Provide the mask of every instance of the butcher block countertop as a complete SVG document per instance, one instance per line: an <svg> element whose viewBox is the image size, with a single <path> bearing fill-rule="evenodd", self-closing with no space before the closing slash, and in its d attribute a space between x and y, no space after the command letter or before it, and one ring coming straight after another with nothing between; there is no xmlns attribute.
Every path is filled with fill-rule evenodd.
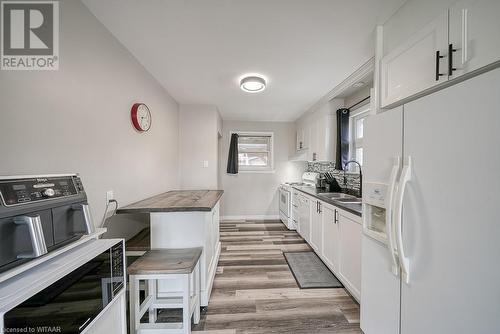
<svg viewBox="0 0 500 334"><path fill-rule="evenodd" d="M180 212L211 211L220 199L223 193L223 190L178 190L174 191L171 191L154 196L118 209L116 214L133 213L167 212Z"/></svg>

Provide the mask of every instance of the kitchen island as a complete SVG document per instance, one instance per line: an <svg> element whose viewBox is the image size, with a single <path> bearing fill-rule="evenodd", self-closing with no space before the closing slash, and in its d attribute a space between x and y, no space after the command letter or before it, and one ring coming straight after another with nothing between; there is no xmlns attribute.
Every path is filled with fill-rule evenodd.
<svg viewBox="0 0 500 334"><path fill-rule="evenodd" d="M201 306L207 306L209 299L220 253L219 228L219 203L223 193L223 190L184 190L180 191L169 191L118 209L116 214L150 213L150 229L149 236L151 249L160 248L180 248L203 247L203 253L200 260L201 276ZM176 281L163 280L159 282L158 291L159 297L167 298L174 292L182 290Z"/></svg>

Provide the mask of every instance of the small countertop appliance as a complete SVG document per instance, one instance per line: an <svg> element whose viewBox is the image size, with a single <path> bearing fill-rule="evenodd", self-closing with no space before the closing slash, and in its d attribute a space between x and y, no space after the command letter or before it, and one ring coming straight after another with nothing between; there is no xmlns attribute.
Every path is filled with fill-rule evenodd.
<svg viewBox="0 0 500 334"><path fill-rule="evenodd" d="M51 251L75 241L84 235L93 233L95 229L88 204L87 197L80 178L77 174L67 174L63 175L17 176L0 177L0 273L12 269L33 259L41 257Z"/></svg>

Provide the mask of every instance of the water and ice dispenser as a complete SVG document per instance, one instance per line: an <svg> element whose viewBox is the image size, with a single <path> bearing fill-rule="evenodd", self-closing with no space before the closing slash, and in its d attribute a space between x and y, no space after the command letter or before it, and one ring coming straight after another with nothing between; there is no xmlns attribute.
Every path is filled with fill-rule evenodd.
<svg viewBox="0 0 500 334"><path fill-rule="evenodd" d="M375 183L365 182L363 186L364 187L363 198L363 230L365 234L383 243L387 243L386 222L386 211L388 206L386 202L387 199L388 185L383 183Z"/></svg>

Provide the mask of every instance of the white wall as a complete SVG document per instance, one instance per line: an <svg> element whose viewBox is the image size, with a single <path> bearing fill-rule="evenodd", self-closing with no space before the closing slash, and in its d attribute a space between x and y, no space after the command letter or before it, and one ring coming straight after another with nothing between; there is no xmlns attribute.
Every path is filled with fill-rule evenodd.
<svg viewBox="0 0 500 334"><path fill-rule="evenodd" d="M60 1L60 71L0 71L0 175L58 173L77 172L81 174L89 199L95 220L100 221L104 210L106 190L114 190L117 200L123 205L178 187L178 105L169 95L120 43L104 28L80 1ZM133 102L144 101L150 108L152 115L152 127L148 133L137 133L132 127L130 120L130 109ZM133 225L114 221L112 227L118 235L125 235Z"/></svg>
<svg viewBox="0 0 500 334"><path fill-rule="evenodd" d="M277 218L279 213L278 204L278 185L283 182L300 180L305 167L305 162L290 162L289 157L293 154L295 147L295 124L291 122L256 122L234 121L223 121L223 136L220 141L220 178L222 187L225 192L221 204L221 216L226 217L258 217ZM274 173L261 173L241 172L236 175L228 175L226 171L231 131L274 132Z"/></svg>
<svg viewBox="0 0 500 334"><path fill-rule="evenodd" d="M222 122L218 110L215 106L205 105L180 105L179 136L180 185L181 189L218 189L218 135ZM208 161L208 166L204 167L204 161Z"/></svg>

